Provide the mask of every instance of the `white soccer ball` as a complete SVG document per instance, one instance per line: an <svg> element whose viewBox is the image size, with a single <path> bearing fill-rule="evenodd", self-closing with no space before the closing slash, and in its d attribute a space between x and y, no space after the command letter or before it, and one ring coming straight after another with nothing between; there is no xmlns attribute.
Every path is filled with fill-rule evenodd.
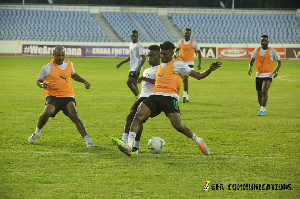
<svg viewBox="0 0 300 199"><path fill-rule="evenodd" d="M152 137L148 142L148 148L151 153L156 154L162 153L165 148L165 142L162 138L156 137Z"/></svg>

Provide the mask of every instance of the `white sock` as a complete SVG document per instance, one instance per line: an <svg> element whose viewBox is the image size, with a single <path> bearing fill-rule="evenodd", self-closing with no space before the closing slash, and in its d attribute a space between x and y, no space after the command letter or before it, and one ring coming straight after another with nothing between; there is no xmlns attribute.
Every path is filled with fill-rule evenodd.
<svg viewBox="0 0 300 199"><path fill-rule="evenodd" d="M140 145L140 141L135 141L134 147L135 147L139 149Z"/></svg>
<svg viewBox="0 0 300 199"><path fill-rule="evenodd" d="M128 141L127 145L129 145L132 149L132 146L136 136L136 133L132 132L129 132Z"/></svg>
<svg viewBox="0 0 300 199"><path fill-rule="evenodd" d="M122 139L126 145L128 142L128 134L127 133L123 133Z"/></svg>
<svg viewBox="0 0 300 199"><path fill-rule="evenodd" d="M260 110L262 111L266 111L265 106L264 108L262 105Z"/></svg>
<svg viewBox="0 0 300 199"><path fill-rule="evenodd" d="M88 143L92 143L91 139L90 139L89 135L86 135L84 138L87 144Z"/></svg>
<svg viewBox="0 0 300 199"><path fill-rule="evenodd" d="M183 93L183 97L187 97L188 95L187 91L184 91Z"/></svg>
<svg viewBox="0 0 300 199"><path fill-rule="evenodd" d="M201 139L198 137L193 133L193 137L190 139L194 140L197 145L201 143Z"/></svg>
<svg viewBox="0 0 300 199"><path fill-rule="evenodd" d="M35 134L38 136L40 136L41 132L41 128L40 130L37 126L36 129Z"/></svg>

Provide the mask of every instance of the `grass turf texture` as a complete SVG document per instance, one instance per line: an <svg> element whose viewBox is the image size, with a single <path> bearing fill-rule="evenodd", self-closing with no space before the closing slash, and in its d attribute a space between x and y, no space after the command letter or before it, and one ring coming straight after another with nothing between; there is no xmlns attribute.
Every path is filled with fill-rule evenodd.
<svg viewBox="0 0 300 199"><path fill-rule="evenodd" d="M38 141L32 145L26 140L34 131L40 114L44 107L43 90L36 86L37 76L42 66L51 58L13 57L6 58L0 57L0 94L1 170L1 183L0 194L1 198L204 198L300 198L299 177L300 83L300 62L283 60L278 79L274 79L269 92L267 107L268 115L261 117L256 116L259 110L255 88L255 71L250 78L247 73L249 60L222 60L223 66L205 79L198 81L189 77L190 89L189 93L190 103L179 103L183 124L187 125L199 136L203 137L211 151L211 156L207 157L202 154L193 141L175 131L164 114L148 120L144 126L144 131L141 141L140 154L130 157L126 156L110 143L110 137L121 137L125 119L135 99L126 84L128 73L128 64L123 65L119 70L115 67L121 59L91 58L72 58L76 72L91 83L91 89L86 90L83 84L73 81L73 85L76 94L77 108L80 117L83 121L96 147L86 148L85 143L72 122L61 112L53 119L49 119ZM292 190L279 191L245 190L234 191L226 189L229 184L253 184L291 184ZM150 138L155 136L163 138L167 143L163 154L153 155L147 150L147 143ZM213 183L223 184L225 190L204 192L203 187L206 181ZM202 68L206 69L213 60L202 60ZM146 62L144 69L149 66Z"/></svg>

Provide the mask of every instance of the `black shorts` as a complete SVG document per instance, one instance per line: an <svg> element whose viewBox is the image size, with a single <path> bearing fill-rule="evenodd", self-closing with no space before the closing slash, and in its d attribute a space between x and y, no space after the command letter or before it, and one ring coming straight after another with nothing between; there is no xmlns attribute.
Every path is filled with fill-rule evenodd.
<svg viewBox="0 0 300 199"><path fill-rule="evenodd" d="M174 113L176 112L180 114L180 112L177 99L173 97L168 96L154 95L150 95L150 96L142 102L150 109L151 113L151 117L154 117L158 115L162 112L164 112L166 116L170 113Z"/></svg>
<svg viewBox="0 0 300 199"><path fill-rule="evenodd" d="M46 100L45 105L50 104L54 106L55 108L55 112L50 116L54 118L57 113L61 110L62 110L65 115L67 115L67 111L66 107L69 102L71 101L75 103L76 106L76 102L74 98L72 97L61 97L49 96L45 98L47 99Z"/></svg>
<svg viewBox="0 0 300 199"><path fill-rule="evenodd" d="M269 77L264 78L260 78L256 77L256 90L259 91L257 90L262 90L262 87L263 81L268 81L272 82L272 78L267 78Z"/></svg>
<svg viewBox="0 0 300 199"><path fill-rule="evenodd" d="M140 72L134 71L130 71L128 77L135 78L136 80L139 76Z"/></svg>
<svg viewBox="0 0 300 199"><path fill-rule="evenodd" d="M140 104L146 99L148 98L146 97L140 97L139 99L135 101L135 102L131 108L128 116L131 116L129 117L134 118L135 115ZM145 123L147 119L142 122Z"/></svg>
<svg viewBox="0 0 300 199"><path fill-rule="evenodd" d="M139 99L135 101L135 102L131 108L130 110L131 112L134 111L134 116L139 106L147 97L140 97Z"/></svg>

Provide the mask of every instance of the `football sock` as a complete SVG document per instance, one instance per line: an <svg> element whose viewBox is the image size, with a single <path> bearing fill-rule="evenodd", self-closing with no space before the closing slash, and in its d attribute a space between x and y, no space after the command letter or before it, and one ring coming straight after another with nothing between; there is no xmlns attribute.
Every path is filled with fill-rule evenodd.
<svg viewBox="0 0 300 199"><path fill-rule="evenodd" d="M126 145L128 141L128 134L127 133L123 133L122 140L123 141L124 141Z"/></svg>
<svg viewBox="0 0 300 199"><path fill-rule="evenodd" d="M188 97L188 92L186 91L184 91L183 97Z"/></svg>
<svg viewBox="0 0 300 199"><path fill-rule="evenodd" d="M264 108L262 105L260 110L262 111L266 111L265 106Z"/></svg>
<svg viewBox="0 0 300 199"><path fill-rule="evenodd" d="M41 128L40 130L37 126L36 129L35 134L38 136L40 136L41 132Z"/></svg>
<svg viewBox="0 0 300 199"><path fill-rule="evenodd" d="M136 133L132 132L129 132L128 141L127 145L129 145L132 149L132 146L136 136Z"/></svg>
<svg viewBox="0 0 300 199"><path fill-rule="evenodd" d="M190 139L194 140L197 145L201 143L201 139L198 137L193 133L193 137Z"/></svg>
<svg viewBox="0 0 300 199"><path fill-rule="evenodd" d="M91 139L90 139L89 135L86 135L84 138L87 144L88 143L92 143Z"/></svg>
<svg viewBox="0 0 300 199"><path fill-rule="evenodd" d="M140 145L140 141L135 141L134 147L135 147L139 149Z"/></svg>

